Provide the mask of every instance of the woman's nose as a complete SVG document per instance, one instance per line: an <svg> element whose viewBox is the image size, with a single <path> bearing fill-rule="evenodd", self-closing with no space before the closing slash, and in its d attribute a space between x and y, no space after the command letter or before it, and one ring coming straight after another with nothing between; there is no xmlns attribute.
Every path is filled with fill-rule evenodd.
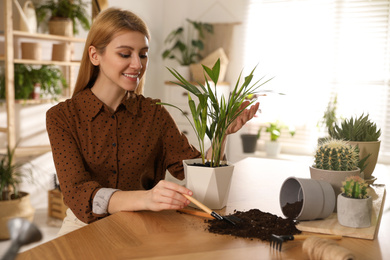
<svg viewBox="0 0 390 260"><path fill-rule="evenodd" d="M142 68L142 64L140 59L137 55L135 58L134 56L131 60L130 66L132 69L136 69L138 70Z"/></svg>

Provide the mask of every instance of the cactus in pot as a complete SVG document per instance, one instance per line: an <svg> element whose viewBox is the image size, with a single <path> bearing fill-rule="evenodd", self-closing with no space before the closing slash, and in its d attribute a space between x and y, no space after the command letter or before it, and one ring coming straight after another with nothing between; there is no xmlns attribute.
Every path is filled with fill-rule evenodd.
<svg viewBox="0 0 390 260"><path fill-rule="evenodd" d="M356 176L350 176L345 179L342 183L342 193L338 195L337 200L337 216L339 224L349 227L358 228L371 227L372 204L372 197L368 195L368 185L362 177Z"/></svg>
<svg viewBox="0 0 390 260"><path fill-rule="evenodd" d="M333 139L329 139L324 142L317 147L315 154L315 158L313 167L319 169L339 171L347 171L356 170L359 164L359 150L357 146L352 146L346 142L342 140Z"/></svg>
<svg viewBox="0 0 390 260"><path fill-rule="evenodd" d="M341 183L349 176L361 176L361 171L359 167L359 149L357 146L353 146L343 140L333 139L328 139L319 144L315 153L314 163L310 169L310 174L312 179L325 181L331 184L334 190L336 198L341 192ZM336 211L337 204L334 210Z"/></svg>
<svg viewBox="0 0 390 260"><path fill-rule="evenodd" d="M379 138L381 135L381 129L377 127L377 125L369 119L369 114L365 115L364 113L359 117L352 117L343 121L338 125L336 124L333 129L329 130L329 134L332 138L341 139L347 141L352 145L355 145L359 147L359 156L360 160L367 160L367 166L364 170L364 178L367 182L372 183L375 181L375 177L372 174L375 168L378 158L380 147L380 142Z"/></svg>
<svg viewBox="0 0 390 260"><path fill-rule="evenodd" d="M346 180L342 182L342 187L341 189L343 194L348 197L351 198L363 199L368 197L367 191L368 185L361 177L357 176L351 176L344 179Z"/></svg>

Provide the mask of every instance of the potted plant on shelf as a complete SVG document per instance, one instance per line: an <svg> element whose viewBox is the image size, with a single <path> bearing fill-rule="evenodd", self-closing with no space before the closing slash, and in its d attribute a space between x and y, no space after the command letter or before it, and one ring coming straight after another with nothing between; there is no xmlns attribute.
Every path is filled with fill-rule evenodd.
<svg viewBox="0 0 390 260"><path fill-rule="evenodd" d="M47 65L43 65L38 68L34 66L27 65L21 64L15 64L14 75L15 79L14 83L15 91L15 99L25 99L23 100L34 98L39 99L41 94L47 96L56 100L61 93L62 93L62 89L67 87L67 83L65 78L64 78L60 69L53 66ZM1 88L0 94L0 98L5 98L5 93L4 88Z"/></svg>
<svg viewBox="0 0 390 260"><path fill-rule="evenodd" d="M321 130L325 130L323 132L324 136L318 138L318 143L320 143L328 138L329 138L329 134L331 130L338 121L339 120L337 116L336 117L337 103L338 103L337 99L337 95L335 95L332 101L329 102L321 120L317 123L317 127Z"/></svg>
<svg viewBox="0 0 390 260"><path fill-rule="evenodd" d="M348 141L352 145L358 146L360 151L359 155L360 161L367 157L367 166L364 171L364 178L368 183L372 183L375 181L375 177L371 176L374 170L378 159L380 144L379 138L381 134L381 130L377 128L376 124L371 121L368 114L366 115L362 114L359 118L355 117L351 117L348 121L348 119L343 120L340 125L335 124L334 128L329 131L330 136L333 138L340 139Z"/></svg>
<svg viewBox="0 0 390 260"><path fill-rule="evenodd" d="M201 154L201 158L192 160L187 160L183 161L185 173L186 186L194 192L194 197L211 208L216 209L222 208L226 205L227 197L230 188L231 178L234 166L227 162L220 160L223 153L223 144L226 137L226 132L229 127L239 115L243 112L242 105L248 95L257 92L259 87L269 81L262 82L258 81L251 85L255 68L249 75L245 77L244 82L240 84L241 75L240 75L234 88L229 97L220 96L216 92L216 86L218 81L220 69L220 60L217 61L212 68L203 66L204 72L210 77L211 82L206 80L204 84L198 82L198 87L192 84L188 81L174 69L168 69L178 81L176 84L188 91L188 103L192 117L192 121L185 115L181 109L173 105L166 103L159 104L175 107L184 114L191 124L197 136ZM206 135L210 139L212 152L210 161L206 161L206 153L204 143ZM191 94L197 98L197 103L192 99ZM253 99L248 105L249 106L255 102ZM214 87L209 85L214 83Z"/></svg>
<svg viewBox="0 0 390 260"><path fill-rule="evenodd" d="M204 23L187 19L186 21L188 22L187 31L182 27L175 29L166 37L164 43L171 46L163 51L162 56L163 59L172 59L178 62L180 66L176 68L180 75L187 79L190 79L190 70L189 65L196 63L202 58L200 51L204 49L204 45L203 41L205 36L205 32L213 33L213 25L208 23Z"/></svg>
<svg viewBox="0 0 390 260"><path fill-rule="evenodd" d="M342 183L342 193L338 195L337 200L337 216L339 224L349 227L358 228L371 227L372 202L372 197L368 195L368 184L361 177L357 176L350 176L345 179Z"/></svg>
<svg viewBox="0 0 390 260"><path fill-rule="evenodd" d="M25 192L19 191L18 185L22 182L22 177L31 177L32 173L30 169L22 168L23 164L17 163L14 162L14 151L7 147L7 153L1 158L0 163L0 212L0 239L9 239L9 235L7 226L8 220L19 217L27 219L32 222L35 211L30 202L30 195Z"/></svg>
<svg viewBox="0 0 390 260"><path fill-rule="evenodd" d="M328 139L318 145L314 157L314 164L310 168L311 179L313 179L326 181L331 184L334 190L336 197L341 193L341 183L347 176L361 176L361 171L360 166L364 169L365 166L361 166L366 162L359 160L359 149L357 146L353 146L342 140L332 139Z"/></svg>
<svg viewBox="0 0 390 260"><path fill-rule="evenodd" d="M79 33L78 26L79 25L86 30L90 30L90 18L88 17L86 9L88 6L86 2L81 0L48 0L41 4L37 5L36 9L38 24L42 22L49 16L49 33L52 34L73 37L73 35L77 35Z"/></svg>
<svg viewBox="0 0 390 260"><path fill-rule="evenodd" d="M295 134L295 129L291 127L289 127L283 124L280 121L276 120L278 121L267 123L266 127L263 126L259 128L257 136L259 139L262 131L265 127L265 131L270 134L270 140L265 142L265 150L267 155L270 156L277 156L280 152L281 148L281 144L282 143L278 142L278 139L281 135L283 129L288 129L289 132L292 138Z"/></svg>

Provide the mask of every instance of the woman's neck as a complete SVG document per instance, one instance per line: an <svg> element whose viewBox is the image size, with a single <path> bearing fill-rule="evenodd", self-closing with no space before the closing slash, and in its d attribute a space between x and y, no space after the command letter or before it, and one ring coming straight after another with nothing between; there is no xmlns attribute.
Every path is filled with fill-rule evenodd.
<svg viewBox="0 0 390 260"><path fill-rule="evenodd" d="M115 86L111 88L107 85L104 86L97 81L91 89L91 90L98 99L108 106L109 110L113 113L118 107L122 101L127 92L119 87Z"/></svg>

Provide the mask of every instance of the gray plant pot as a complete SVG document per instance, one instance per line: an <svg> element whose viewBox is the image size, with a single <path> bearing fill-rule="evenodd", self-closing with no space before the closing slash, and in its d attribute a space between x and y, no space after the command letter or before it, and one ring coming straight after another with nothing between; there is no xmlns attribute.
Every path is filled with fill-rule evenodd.
<svg viewBox="0 0 390 260"><path fill-rule="evenodd" d="M339 224L349 227L356 228L365 228L371 226L372 204L372 198L370 195L368 198L362 199L351 198L347 197L340 193L337 198L337 216Z"/></svg>
<svg viewBox="0 0 390 260"><path fill-rule="evenodd" d="M284 215L286 215L283 209L287 203L291 204L300 201L304 202L300 212L295 219L300 220L311 220L327 218L333 212L336 198L332 186L327 182L318 180L292 177L288 177L283 183L280 192L280 206Z"/></svg>

